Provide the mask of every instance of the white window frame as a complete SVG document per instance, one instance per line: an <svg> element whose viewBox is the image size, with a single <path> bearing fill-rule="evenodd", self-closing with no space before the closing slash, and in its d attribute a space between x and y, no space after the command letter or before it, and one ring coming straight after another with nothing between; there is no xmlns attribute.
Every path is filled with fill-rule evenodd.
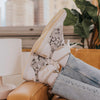
<svg viewBox="0 0 100 100"><path fill-rule="evenodd" d="M20 26L16 27L18 26L14 27L0 27L0 38L21 38L23 43L23 48L26 49L30 49L35 41L41 34L45 26L27 26L29 27L25 26L27 27L23 26L19 27ZM77 35L73 33L73 27L71 26L64 26L64 33L65 39L76 39L76 40L81 38Z"/></svg>

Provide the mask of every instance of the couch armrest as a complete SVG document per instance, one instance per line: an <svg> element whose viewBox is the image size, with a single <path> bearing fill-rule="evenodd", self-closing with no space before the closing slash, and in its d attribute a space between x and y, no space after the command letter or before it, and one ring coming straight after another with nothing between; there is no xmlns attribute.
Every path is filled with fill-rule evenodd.
<svg viewBox="0 0 100 100"><path fill-rule="evenodd" d="M48 100L48 94L47 93L48 87L43 84L39 83L31 82L25 82L22 84L8 95L7 100Z"/></svg>

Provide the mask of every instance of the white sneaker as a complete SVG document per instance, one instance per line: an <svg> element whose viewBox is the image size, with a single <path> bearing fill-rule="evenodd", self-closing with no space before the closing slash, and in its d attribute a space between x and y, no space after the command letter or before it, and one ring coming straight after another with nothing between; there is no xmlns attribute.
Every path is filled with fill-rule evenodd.
<svg viewBox="0 0 100 100"><path fill-rule="evenodd" d="M39 82L45 83L51 85L52 85L55 79L58 75L59 69L60 68L59 64L55 63L54 64L50 64L46 66L39 71L38 76Z"/></svg>
<svg viewBox="0 0 100 100"><path fill-rule="evenodd" d="M33 46L30 56L28 63L25 68L24 72L23 73L23 78L26 80L34 80L34 81L38 80L38 72L40 71L41 67L46 66L47 66L48 62L49 64L51 63L49 62L48 61L48 57L49 59L53 51L59 47L64 45L65 43L64 44L63 29L63 22L66 16L66 11L63 9L59 11L56 15L49 23L45 28L44 31L43 31L41 36L36 42Z"/></svg>
<svg viewBox="0 0 100 100"><path fill-rule="evenodd" d="M27 80L28 81L33 80L34 81L38 81L38 73L42 67L47 65L48 63L48 59L43 57L36 54L31 54L29 58L29 60L24 70L23 75L23 79Z"/></svg>
<svg viewBox="0 0 100 100"><path fill-rule="evenodd" d="M68 40L67 45L64 46L57 49L57 51L56 49L52 55L52 60L56 61L57 62L63 67L65 67L66 64L69 57L70 52L72 52L69 50L77 44L70 46L70 40Z"/></svg>
<svg viewBox="0 0 100 100"><path fill-rule="evenodd" d="M63 23L65 19L66 15L66 11L63 9L59 11L48 24L45 28L43 32L42 33L42 34L38 40L37 40L33 46L32 51L32 53L35 53L44 57L49 58L54 50L55 50L59 47L64 45L63 29Z"/></svg>
<svg viewBox="0 0 100 100"><path fill-rule="evenodd" d="M60 67L59 68L59 64L58 64L52 60L50 59L45 58L36 54L31 55L33 54L31 54L29 58L28 64L26 66L23 73L23 79L27 80L28 81L32 80L35 81L39 81L39 79L40 79L42 83L42 80L41 79L46 80L46 77L50 77L47 75L49 75L53 72L58 72ZM42 77L42 73L43 75L45 77ZM44 67L45 65L45 69Z"/></svg>
<svg viewBox="0 0 100 100"><path fill-rule="evenodd" d="M57 73L53 72L48 78L47 83L49 85L52 87L54 84L57 78L59 73Z"/></svg>

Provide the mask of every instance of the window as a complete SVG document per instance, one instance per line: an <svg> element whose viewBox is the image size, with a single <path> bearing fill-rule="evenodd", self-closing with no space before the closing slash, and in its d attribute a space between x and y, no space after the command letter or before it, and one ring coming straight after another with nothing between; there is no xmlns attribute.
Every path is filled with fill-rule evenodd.
<svg viewBox="0 0 100 100"><path fill-rule="evenodd" d="M49 21L58 11L59 10L66 7L72 8L75 7L73 3L73 0L0 0L0 24L1 28L3 26L7 27L5 26L27 26L42 25L46 25Z"/></svg>
<svg viewBox="0 0 100 100"><path fill-rule="evenodd" d="M0 17L1 15L0 20L0 26L33 26L34 24L34 16L33 12L34 14L34 10L33 6L34 4L32 0L0 0Z"/></svg>
<svg viewBox="0 0 100 100"><path fill-rule="evenodd" d="M71 9L72 8L76 8L75 4L74 4L73 0L0 0L0 38L21 38L22 40L22 44L23 48L32 48L32 46L35 41L40 35L44 27L57 12L61 9L67 7ZM80 38L75 35L73 35L73 28L71 27L65 27L64 30L64 32L66 40L69 39L73 39L73 37L76 38L75 42L78 38L78 41ZM70 37L69 35L70 33Z"/></svg>

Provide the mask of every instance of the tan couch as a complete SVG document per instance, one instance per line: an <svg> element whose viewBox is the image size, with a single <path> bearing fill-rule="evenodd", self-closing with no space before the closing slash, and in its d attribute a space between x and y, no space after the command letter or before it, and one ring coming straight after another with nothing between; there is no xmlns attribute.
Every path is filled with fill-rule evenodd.
<svg viewBox="0 0 100 100"><path fill-rule="evenodd" d="M30 82L25 82L22 84L12 92L10 93L7 99L8 100L49 100L48 93L48 87L45 85L40 83ZM72 49L71 51L73 55L79 58L89 64L99 69L100 69L100 50L88 49ZM66 100L68 99L64 99L57 96L55 96L51 99L54 100Z"/></svg>
<svg viewBox="0 0 100 100"><path fill-rule="evenodd" d="M47 91L48 91L48 87L43 84L39 83L31 82L25 82L22 84L12 92L10 93L7 99L8 100L48 100L48 96Z"/></svg>

